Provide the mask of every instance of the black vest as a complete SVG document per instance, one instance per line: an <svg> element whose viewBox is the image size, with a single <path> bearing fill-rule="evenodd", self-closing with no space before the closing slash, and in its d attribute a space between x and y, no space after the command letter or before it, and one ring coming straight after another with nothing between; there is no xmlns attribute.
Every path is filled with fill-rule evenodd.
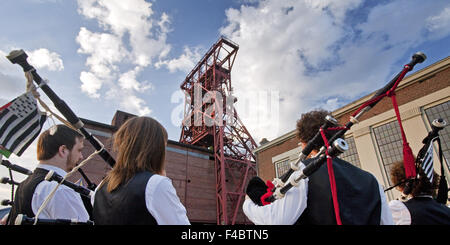
<svg viewBox="0 0 450 245"><path fill-rule="evenodd" d="M343 225L379 225L381 216L381 202L378 182L373 175L356 167L341 159L333 158L333 168L335 176L340 216ZM327 166L325 162L318 170L309 177L308 186L307 207L298 220L296 224L329 225L336 225L336 221L329 180ZM308 159L303 163L307 166L312 159Z"/></svg>
<svg viewBox="0 0 450 245"><path fill-rule="evenodd" d="M146 207L145 196L145 191L148 181L153 174L149 172L141 172L137 174L125 184L120 185L119 187L110 193L107 190L108 181L102 184L95 194L93 209L93 217L95 225L156 225L157 223Z"/></svg>
<svg viewBox="0 0 450 245"><path fill-rule="evenodd" d="M408 209L410 213L411 217L411 225L450 225L450 209L444 205L431 198L425 197L416 197L411 199L404 203Z"/></svg>
<svg viewBox="0 0 450 245"><path fill-rule="evenodd" d="M49 170L42 169L37 167L33 172L33 174L29 176L23 181L19 185L15 193L14 203L11 210L8 220L9 220L8 224L14 225L16 217L20 214L24 214L30 218L36 216L32 210L32 198L35 190L38 184L44 181L45 177Z"/></svg>

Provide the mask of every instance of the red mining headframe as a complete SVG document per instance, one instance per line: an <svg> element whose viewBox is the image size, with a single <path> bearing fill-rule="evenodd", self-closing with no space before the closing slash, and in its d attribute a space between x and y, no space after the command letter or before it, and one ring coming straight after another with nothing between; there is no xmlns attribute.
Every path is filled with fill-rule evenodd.
<svg viewBox="0 0 450 245"><path fill-rule="evenodd" d="M252 152L257 146L255 142L239 118L233 104L237 101L232 95L231 78L230 74L239 47L231 41L221 37L209 50L182 83L181 88L186 93L185 109L180 142L214 149L216 184L217 216L217 224L227 225L236 223L238 212L241 208L245 195L245 188L250 178L256 175L256 167L255 158Z"/></svg>

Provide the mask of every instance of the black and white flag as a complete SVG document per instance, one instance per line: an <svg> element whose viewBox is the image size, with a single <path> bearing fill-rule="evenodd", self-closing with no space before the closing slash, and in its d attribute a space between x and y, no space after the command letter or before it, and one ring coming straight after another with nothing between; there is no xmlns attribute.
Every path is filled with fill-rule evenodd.
<svg viewBox="0 0 450 245"><path fill-rule="evenodd" d="M0 108L0 145L4 149L17 155L20 156L34 140L38 136L47 117L45 113L43 113L38 109L36 100L30 91L16 98Z"/></svg>
<svg viewBox="0 0 450 245"><path fill-rule="evenodd" d="M433 141L437 138L435 138L430 141L427 151L424 156L421 162L423 163L421 163L422 171L423 169L425 175L429 181L431 183L432 183L434 175L433 172Z"/></svg>

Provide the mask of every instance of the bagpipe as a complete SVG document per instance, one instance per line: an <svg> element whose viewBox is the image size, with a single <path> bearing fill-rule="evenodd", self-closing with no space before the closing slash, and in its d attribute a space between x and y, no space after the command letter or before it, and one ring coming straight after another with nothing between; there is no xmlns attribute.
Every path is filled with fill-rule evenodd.
<svg viewBox="0 0 450 245"><path fill-rule="evenodd" d="M419 181L424 178L432 185L434 176L433 157L433 143L437 141L438 149L438 153L439 159L441 166L441 173L436 201L443 204L447 204L448 194L448 187L446 179L444 172L444 162L443 155L440 138L439 137L439 131L443 130L447 126L447 122L443 118L439 118L433 120L431 124L431 131L427 135L422 141L423 146L419 151L416 158L415 163L415 167L417 175L413 178L406 179L386 189L385 192L390 190L400 185L405 184L401 196L401 201L406 201L408 196L409 196L417 183Z"/></svg>
<svg viewBox="0 0 450 245"><path fill-rule="evenodd" d="M397 118L401 128L403 143L403 155L407 178L412 178L415 176L414 159L410 148L406 140L401 123L397 102L395 96L395 90L400 82L408 72L412 70L416 64L421 63L426 59L426 55L421 52L417 52L412 56L412 60L407 64L403 68L392 80L379 90L366 102L361 105L350 117L349 121L343 126L337 126L337 121L330 116L327 116L324 123L312 139L308 141L306 146L302 149L297 161L290 164L290 169L279 178L275 178L272 182L268 181L265 184L259 177L255 177L249 182L246 192L253 202L261 206L269 204L283 197L286 192L292 187L297 185L299 181L311 175L325 162L327 162L333 201L336 213L337 223L340 224L338 216L337 197L334 178L334 174L332 170L332 159L349 148L345 141L341 139L344 135L354 124L358 123L358 119L365 113L375 106L381 99L387 96L391 97ZM300 170L300 164L309 156L313 149L321 147L319 151L315 156L314 160L302 170ZM286 182L295 171L300 171L298 177L286 184ZM328 140L326 133L332 131L336 131Z"/></svg>
<svg viewBox="0 0 450 245"><path fill-rule="evenodd" d="M53 103L57 110L67 119L69 123L83 135L92 145L98 153L102 159L112 167L114 166L115 162L114 158L110 154L103 146L101 142L85 129L83 123L75 114L71 109L48 85L43 80L37 72L35 68L28 63L27 59L28 55L22 50L13 50L7 57L11 63L16 64L22 67L23 71L26 73L30 72L33 79L36 83L48 97ZM94 190L95 186L87 177L84 173L80 167L78 171L86 181L90 189Z"/></svg>
<svg viewBox="0 0 450 245"><path fill-rule="evenodd" d="M50 181L55 181L64 185L72 189L76 192L85 197L89 199L93 196L93 191L80 185L75 184L69 181L65 180L64 179L64 178L52 170L48 172L49 173L45 176L45 180Z"/></svg>
<svg viewBox="0 0 450 245"><path fill-rule="evenodd" d="M79 193L88 212L91 216L92 208L90 200L93 195L93 191L90 189L80 185L71 182L64 179L63 177L51 170L47 174L45 177L45 181L55 181L64 185L72 189L76 192ZM31 175L32 171L15 164L10 163L8 160L2 160L0 164L11 170L27 175ZM21 184L15 181L11 178L4 177L0 179L0 183L12 185L14 193L14 185L18 185ZM4 206L11 205L11 207L14 203L14 196L12 196L11 200L2 200L1 204Z"/></svg>
<svg viewBox="0 0 450 245"><path fill-rule="evenodd" d="M47 176L49 181L55 180L58 184L41 206L36 215L35 225L37 222L40 214L54 194L59 185L63 184L71 188L75 191L81 194L82 201L90 216L92 215L92 206L90 202L92 191L96 189L96 184L92 183L82 170L81 167L90 160L93 156L97 154L107 163L113 168L115 160L104 147L102 143L86 130L83 123L63 100L48 86L47 82L42 79L34 67L29 64L27 60L28 55L22 50L13 50L7 57L10 62L21 66L27 79L27 92L6 105L0 108L0 111L7 109L8 113L15 110L11 105L15 103L28 103L31 107L36 106L36 101L31 97L35 97L50 114L56 117L66 125L82 134L91 144L96 151L84 160L63 178L55 173ZM32 172L14 164L10 164L9 161L2 161L2 164L9 168L10 174L10 180L4 179L4 182L12 185L11 200L4 200L1 204L8 205L14 205L14 185L19 184L13 181L11 169L30 176ZM0 145L0 160L2 160L2 155L6 149L7 157L13 152L20 156L40 131L40 127L33 137L26 136L28 140L23 142L19 150L16 142L9 144L8 149ZM33 81L41 88L52 102L56 108L65 118L65 119L52 112L49 108L39 97L39 95L33 85ZM88 189L70 182L65 179L76 171L79 172L88 185ZM47 117L42 116L39 122L41 128ZM16 140L18 141L22 135Z"/></svg>
<svg viewBox="0 0 450 245"><path fill-rule="evenodd" d="M25 175L31 175L32 173L33 172L29 170L18 165L14 164L13 164L7 160L2 160L0 164L6 167L11 170L21 173Z"/></svg>
<svg viewBox="0 0 450 245"><path fill-rule="evenodd" d="M12 173L12 171L15 171L25 175L31 175L32 171L15 164L13 164L9 161L0 159L0 164L8 168L9 172L10 178L4 177L0 179L0 183L5 184L10 184L12 189L11 194L11 200L9 200L5 199L1 201L1 205L4 206L8 206L8 205L12 206L14 203L14 186L18 185L21 183L14 181Z"/></svg>
<svg viewBox="0 0 450 245"><path fill-rule="evenodd" d="M94 222L89 220L85 222L81 222L76 220L70 219L39 219L27 217L26 215L20 214L19 214L16 219L15 221L15 225L36 225L34 224L43 225L94 225Z"/></svg>
<svg viewBox="0 0 450 245"><path fill-rule="evenodd" d="M90 198L92 197L93 191L88 188L71 182L63 179L63 177L51 170L48 173L45 177L46 182L47 181L55 181L64 185L72 189L76 192L85 197ZM23 174L30 175L33 173L29 170L18 165L10 163L8 160L2 160L0 164L5 166L11 170L13 170ZM0 183L4 184L19 185L20 183L15 181L12 179L5 177L0 178Z"/></svg>

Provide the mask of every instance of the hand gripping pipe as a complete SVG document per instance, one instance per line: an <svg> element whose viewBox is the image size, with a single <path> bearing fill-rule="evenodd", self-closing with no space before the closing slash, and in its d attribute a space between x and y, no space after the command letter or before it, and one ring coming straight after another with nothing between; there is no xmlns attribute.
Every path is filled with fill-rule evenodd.
<svg viewBox="0 0 450 245"><path fill-rule="evenodd" d="M286 173L281 176L279 180L274 180L275 183L273 183L275 187L271 190L275 192L275 188L284 186L284 184L289 178L291 174L295 171L299 169L299 163L305 160L309 154L310 154L314 147L322 139L320 131L318 131L314 136L307 144L304 149L303 148L301 152L299 155L298 159L295 163L291 163L291 167ZM337 120L332 117L333 116L328 115L325 117L325 121L321 128L326 129L332 126L337 126Z"/></svg>
<svg viewBox="0 0 450 245"><path fill-rule="evenodd" d="M322 164L326 162L327 156L324 154L315 159L302 170L301 171L299 176L288 183L281 188L277 188L275 192L264 201L268 202L272 202L283 197L284 197L285 193L294 186L298 185L299 181L306 178L314 173L318 169L319 169ZM345 140L339 138L334 141L328 152L329 157L335 157L349 149L348 148L348 145Z"/></svg>

